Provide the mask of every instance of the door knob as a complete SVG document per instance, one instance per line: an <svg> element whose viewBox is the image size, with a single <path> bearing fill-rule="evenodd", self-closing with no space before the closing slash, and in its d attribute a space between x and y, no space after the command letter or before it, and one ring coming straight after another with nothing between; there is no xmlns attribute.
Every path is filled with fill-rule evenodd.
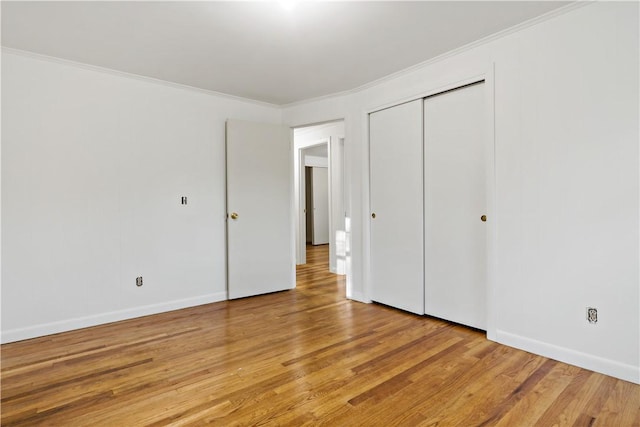
<svg viewBox="0 0 640 427"><path fill-rule="evenodd" d="M483 215L480 217L481 221L486 222L487 218L486 215Z"/></svg>
<svg viewBox="0 0 640 427"><path fill-rule="evenodd" d="M374 220L376 218L376 214L374 213L372 213L371 216Z"/></svg>
<svg viewBox="0 0 640 427"><path fill-rule="evenodd" d="M234 213L231 213L230 217L232 218L230 219L236 220L238 218L238 214L236 212L232 212Z"/></svg>

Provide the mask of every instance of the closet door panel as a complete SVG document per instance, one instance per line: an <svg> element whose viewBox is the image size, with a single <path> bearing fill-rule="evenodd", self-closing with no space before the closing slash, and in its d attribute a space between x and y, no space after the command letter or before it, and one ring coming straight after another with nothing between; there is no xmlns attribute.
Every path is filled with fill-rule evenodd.
<svg viewBox="0 0 640 427"><path fill-rule="evenodd" d="M423 169L422 100L417 100L370 114L370 224L371 296L374 301L419 314L424 314L423 195Z"/></svg>
<svg viewBox="0 0 640 427"><path fill-rule="evenodd" d="M485 85L481 83L427 98L424 102L425 176L425 313L481 329L486 329L486 223L481 218L486 214L485 99Z"/></svg>

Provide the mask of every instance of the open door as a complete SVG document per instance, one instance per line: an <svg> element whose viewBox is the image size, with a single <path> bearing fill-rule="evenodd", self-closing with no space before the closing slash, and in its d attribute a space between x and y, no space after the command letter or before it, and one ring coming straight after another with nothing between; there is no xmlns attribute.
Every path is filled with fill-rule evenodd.
<svg viewBox="0 0 640 427"><path fill-rule="evenodd" d="M295 261L293 248L291 192L292 185L290 129L285 126L229 120L226 125L227 187L227 270L228 298L233 299L295 288Z"/></svg>

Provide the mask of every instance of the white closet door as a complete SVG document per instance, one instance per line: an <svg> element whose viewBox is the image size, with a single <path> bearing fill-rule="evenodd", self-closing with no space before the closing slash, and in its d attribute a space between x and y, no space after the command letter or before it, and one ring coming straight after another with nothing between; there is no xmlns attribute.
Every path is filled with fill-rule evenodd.
<svg viewBox="0 0 640 427"><path fill-rule="evenodd" d="M228 120L227 125L226 149L227 153L227 207L229 216L227 220L228 296L232 299L295 288L295 261L293 245L291 192L292 188L292 166L290 128L279 125L256 123L234 120Z"/></svg>
<svg viewBox="0 0 640 427"><path fill-rule="evenodd" d="M322 167L312 167L312 198L313 220L313 224L312 245L329 244L329 204L328 181L328 168Z"/></svg>
<svg viewBox="0 0 640 427"><path fill-rule="evenodd" d="M423 247L423 234L422 99L370 114L370 178L371 284L372 300L418 314L424 314Z"/></svg>
<svg viewBox="0 0 640 427"><path fill-rule="evenodd" d="M485 129L485 84L477 84L427 98L424 102L425 169L425 313L481 329L486 329L486 223L481 220L481 216L486 214Z"/></svg>

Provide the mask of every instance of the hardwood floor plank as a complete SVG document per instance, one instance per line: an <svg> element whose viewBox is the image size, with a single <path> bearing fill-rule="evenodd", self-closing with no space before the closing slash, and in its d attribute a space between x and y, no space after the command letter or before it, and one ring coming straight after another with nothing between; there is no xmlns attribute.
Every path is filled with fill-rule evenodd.
<svg viewBox="0 0 640 427"><path fill-rule="evenodd" d="M545 412L535 425L539 427L558 425L570 425L570 421L567 417L575 406L577 400L586 388L590 386L590 381L595 377L592 372L584 370L580 370L567 387L563 391L554 402L552 406Z"/></svg>
<svg viewBox="0 0 640 427"><path fill-rule="evenodd" d="M308 264L298 267L298 287L294 290L211 304L9 344L1 345L1 425L98 426L280 425L379 426L571 426L640 427L640 386L490 342L479 331L427 316L418 316L376 304L365 304L345 299L345 278L328 273L328 246L308 247Z"/></svg>
<svg viewBox="0 0 640 427"><path fill-rule="evenodd" d="M523 398L530 393L535 386L557 365L557 362L550 360L546 360L543 364L532 373L526 380L510 393L508 397L499 405L494 409L490 416L477 426L482 427L494 425L519 402Z"/></svg>
<svg viewBox="0 0 640 427"><path fill-rule="evenodd" d="M601 411L599 412L593 425L599 427L605 427L614 425L640 427L640 388L635 384L623 381L616 381L615 387L612 393L608 396L605 404Z"/></svg>
<svg viewBox="0 0 640 427"><path fill-rule="evenodd" d="M581 369L576 367L563 364L558 362L545 377L540 380L530 392L525 394L514 406L499 419L495 425L497 427L508 427L516 425L525 426L533 426L542 415L555 401L560 393L568 386L573 377Z"/></svg>
<svg viewBox="0 0 640 427"><path fill-rule="evenodd" d="M609 377L604 377L598 388L593 395L590 400L586 403L584 411L573 424L574 427L584 426L585 425L592 426L601 412L607 398L610 396L614 389L617 381L613 378Z"/></svg>
<svg viewBox="0 0 640 427"><path fill-rule="evenodd" d="M443 357L457 351L466 344L466 341L458 341L440 351L426 359L414 365L391 378L377 385L363 393L349 400L348 403L354 406L356 406L366 400L377 397L376 401L378 402L383 398L395 393L411 383L410 376L425 366L433 363Z"/></svg>
<svg viewBox="0 0 640 427"><path fill-rule="evenodd" d="M30 387L26 390L5 396L1 400L3 404L10 401L19 399L26 396L31 396L48 390L61 388L73 383L89 379L93 381L98 379L98 377L122 370L128 369L140 365L152 362L153 358L147 358L149 359L140 360L130 363L113 367L108 369L95 371L79 376L74 376L70 378L61 380L34 388Z"/></svg>

